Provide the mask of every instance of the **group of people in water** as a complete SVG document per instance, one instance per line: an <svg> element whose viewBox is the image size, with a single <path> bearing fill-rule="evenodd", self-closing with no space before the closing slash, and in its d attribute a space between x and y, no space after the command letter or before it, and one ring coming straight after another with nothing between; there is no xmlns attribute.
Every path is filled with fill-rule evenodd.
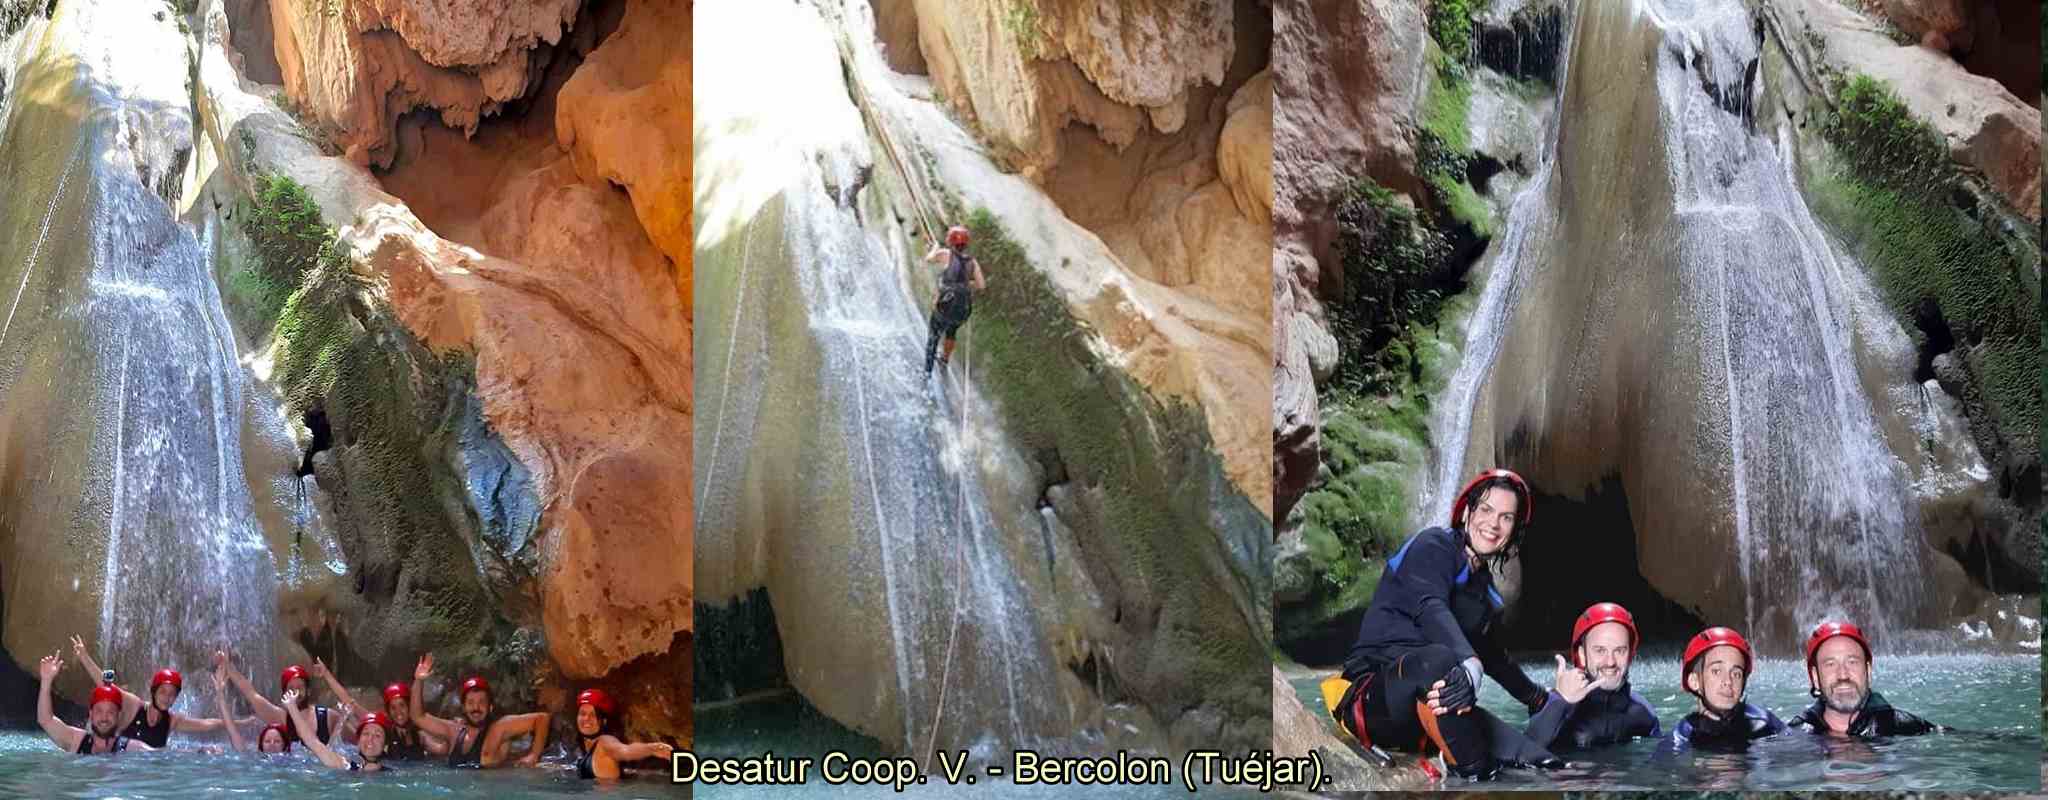
<svg viewBox="0 0 2048 800"><path fill-rule="evenodd" d="M1593 748L1644 737L1664 740L1672 748L1740 749L1752 741L1796 729L1816 734L1854 737L1911 735L1948 730L1892 706L1871 687L1872 649L1859 627L1846 621L1826 621L1814 628L1803 647L1813 703L1789 723L1744 698L1754 664L1752 647L1738 631L1713 626L1693 636L1681 656L1680 687L1696 698L1696 706L1666 734L1653 709L1629 684L1629 668L1641 640L1632 615L1618 603L1595 603L1576 619L1569 641L1570 662L1558 655L1554 685L1547 690L1528 678L1488 633L1504 601L1493 585L1493 569L1514 554L1533 512L1528 484L1511 470L1492 468L1468 483L1454 500L1449 527L1430 528L1413 536L1389 559L1341 674L1321 685L1327 709L1343 730L1364 745L1419 752L1426 771L1441 772L1428 753L1440 754L1442 769L1472 780L1492 779L1503 766L1565 767L1556 753ZM1530 713L1526 727L1519 730L1475 703L1482 676L1492 678Z"/></svg>
<svg viewBox="0 0 2048 800"><path fill-rule="evenodd" d="M89 697L87 728L69 726L53 714L51 686L65 664L60 653L43 657L39 666L38 722L60 750L86 755L167 749L171 733L205 734L225 732L233 750L251 749L245 731L254 730L253 749L266 754L289 754L297 744L328 768L350 771L386 771L393 762L427 762L443 758L449 767L487 768L507 765L536 766L546 747L552 715L546 710L523 714L499 714L488 681L477 675L462 681L458 693L462 714L450 720L426 712L422 704L423 684L433 673L433 655L421 657L410 683L392 683L382 690L382 711L366 711L318 659L311 671L295 663L282 670L277 700L264 696L223 651L214 655L215 717L198 717L171 712L183 686L183 675L175 669L160 669L151 677L148 701L115 684L111 672L101 672L81 639L72 637L76 662L101 678ZM576 770L582 779L615 779L622 775L622 764L649 758L668 759L673 749L666 743L626 743L618 705L603 691L592 687L576 696ZM253 716L235 718L227 705L230 684L245 698ZM339 704L338 709L315 704L313 679L321 679ZM530 746L516 756L510 749L520 737L531 737ZM355 756L346 756L339 750L344 743L354 744Z"/></svg>

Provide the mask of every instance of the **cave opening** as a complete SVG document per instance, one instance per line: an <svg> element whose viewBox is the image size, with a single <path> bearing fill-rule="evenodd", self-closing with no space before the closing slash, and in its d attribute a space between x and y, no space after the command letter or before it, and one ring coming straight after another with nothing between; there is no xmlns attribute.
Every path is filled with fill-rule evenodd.
<svg viewBox="0 0 2048 800"><path fill-rule="evenodd" d="M1499 644L1521 657L1566 652L1574 620L1586 607L1599 602L1618 602L1631 613L1642 636L1643 649L1676 650L1706 626L1696 613L1667 598L1640 572L1638 542L1629 511L1627 494L1617 476L1608 476L1581 500L1537 492L1534 498L1534 519L1520 553L1521 584L1498 636ZM1541 476L1530 475L1534 487L1543 487Z"/></svg>
<svg viewBox="0 0 2048 800"><path fill-rule="evenodd" d="M1922 298L1914 310L1914 326L1923 334L1918 349L1914 379L1922 383L1936 378L1933 362L1936 357L1953 351L1956 343L1955 337L1938 304L1931 298Z"/></svg>

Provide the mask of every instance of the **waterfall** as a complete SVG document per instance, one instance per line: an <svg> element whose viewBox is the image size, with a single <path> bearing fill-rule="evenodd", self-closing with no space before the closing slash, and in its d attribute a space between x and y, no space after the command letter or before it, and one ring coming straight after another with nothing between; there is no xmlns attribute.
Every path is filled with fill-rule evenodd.
<svg viewBox="0 0 2048 800"><path fill-rule="evenodd" d="M242 451L247 428L273 429L279 421L244 418L262 404L253 396L211 269L214 239L177 220L171 206L195 142L184 77L185 44L171 23L108 4L68 3L17 73L17 85L54 89L12 107L0 137L0 156L14 169L9 204L35 203L0 214L0 284L8 310L0 342L0 528L12 536L14 552L33 554L9 565L9 622L39 621L33 633L8 630L17 658L34 659L19 648L82 635L97 658L139 692L159 666L202 673L216 648L237 649L256 675L269 671L276 634L277 578L272 552L258 522ZM180 705L195 709L209 692L189 692Z"/></svg>
<svg viewBox="0 0 2048 800"><path fill-rule="evenodd" d="M1440 525L1463 478L1495 463L1531 472L1541 491L1571 496L1618 472L1627 490L1644 574L1655 585L1689 581L1692 589L1739 583L1739 596L1714 595L1706 612L1713 624L1740 624L1752 637L1783 649L1823 617L1845 615L1884 632L1912 625L1927 603L1924 543L1907 471L1888 448L1855 363L1851 294L1860 268L1830 242L1801 196L1786 155L1754 124L1752 96L1759 91L1757 32L1740 0L1631 0L1579 5L1571 26L1556 129L1537 173L1510 205L1502 235L1474 270L1484 287L1467 328L1463 358L1432 420L1432 463L1415 523ZM1582 60L1601 65L1578 78L1571 67Z"/></svg>

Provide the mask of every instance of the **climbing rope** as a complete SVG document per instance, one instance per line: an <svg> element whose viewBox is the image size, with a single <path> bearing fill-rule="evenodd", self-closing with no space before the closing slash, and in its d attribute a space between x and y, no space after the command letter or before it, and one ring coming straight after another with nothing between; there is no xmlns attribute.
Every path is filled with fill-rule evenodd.
<svg viewBox="0 0 2048 800"><path fill-rule="evenodd" d="M960 476L956 478L955 549L955 568L952 618L942 670L942 678L921 769L928 771L931 755L935 753L936 739L942 720L961 615L964 607L963 598L966 535L961 523L968 520L965 502L965 471L968 467L967 449L969 440L966 423L971 405L971 329L961 340L961 358L963 369L958 436L961 443ZM854 83L851 87L858 100L858 106L868 126L875 134L886 156L902 178L918 222L929 242L941 242L931 207L920 195L916 176L907 168L886 128L876 117L859 86ZM839 43L842 57L848 65L856 62L851 42L842 34Z"/></svg>

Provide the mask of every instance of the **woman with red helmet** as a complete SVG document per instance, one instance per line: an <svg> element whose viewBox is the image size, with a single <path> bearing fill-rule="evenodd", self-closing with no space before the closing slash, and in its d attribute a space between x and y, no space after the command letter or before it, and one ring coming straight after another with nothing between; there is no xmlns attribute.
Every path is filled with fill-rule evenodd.
<svg viewBox="0 0 2048 800"><path fill-rule="evenodd" d="M310 713L304 705L297 702L299 689L285 691L283 706L298 734L298 739L304 742L317 759L330 768L348 771L381 771L387 768L381 761L385 754L386 736L391 724L388 718L376 711L364 714L359 723L358 751L362 761L347 759L333 749L330 744L314 737L314 724Z"/></svg>
<svg viewBox="0 0 2048 800"><path fill-rule="evenodd" d="M1858 626L1848 622L1830 621L1817 625L1804 646L1811 693L1817 700L1790 724L1817 734L1860 736L1916 735L1950 730L1890 705L1881 694L1871 688L1872 650L1868 640Z"/></svg>
<svg viewBox="0 0 2048 800"><path fill-rule="evenodd" d="M924 259L928 263L945 262L946 266L940 275L940 287L930 322L925 364L926 375L930 375L941 338L944 344L943 354L937 356L937 362L942 368L949 360L955 348L955 333L971 314L973 293L986 289L985 278L978 261L967 254L970 235L967 227L956 225L948 230L944 246L935 246Z"/></svg>
<svg viewBox="0 0 2048 800"><path fill-rule="evenodd" d="M1513 554L1533 514L1527 482L1510 470L1492 469L1482 472L1456 496L1448 527L1431 527L1410 538L1387 563L1345 665L1344 678L1352 683L1331 710L1360 741L1374 740L1393 746L1425 741L1438 749L1454 773L1473 779L1490 779L1501 763L1553 766L1563 762L1490 713L1475 706L1482 673L1493 678L1533 714L1542 708L1548 693L1522 673L1487 633L1505 602L1493 586L1492 571Z"/></svg>
<svg viewBox="0 0 2048 800"><path fill-rule="evenodd" d="M447 743L423 733L411 721L408 686L404 683L391 683L382 690L385 747L382 758L394 761L425 760L430 756L446 755ZM341 740L355 743L360 732L359 723L370 716L353 712L363 707L323 662L316 658L311 674L322 679L347 712L338 731Z"/></svg>
<svg viewBox="0 0 2048 800"><path fill-rule="evenodd" d="M1561 656L1557 657L1557 682L1540 711L1531 718L1525 733L1534 742L1558 752L1616 744L1637 737L1658 738L1661 734L1660 724L1651 706L1628 686L1628 670L1640 641L1632 615L1620 604L1602 602L1588 607L1575 621L1569 647L1574 660L1568 665Z"/></svg>
<svg viewBox="0 0 2048 800"><path fill-rule="evenodd" d="M257 717L269 725L281 726L288 741L298 741L298 733L290 724L284 709L258 692L251 681L236 668L225 651L215 651L215 668L223 672L240 691ZM325 706L313 706L310 680L312 673L301 665L293 664L282 669L280 676L280 693L296 691L293 695L295 703L311 711L316 722L315 729L322 741L330 741L336 732L329 723L331 709Z"/></svg>
<svg viewBox="0 0 2048 800"><path fill-rule="evenodd" d="M37 710L38 721L45 734L62 750L82 755L101 754L116 754L130 750L147 751L156 749L146 744L118 735L117 716L123 701L122 690L108 682L94 687L88 705L90 730L68 726L56 718L52 709L51 684L63 666L59 654L54 653L42 658L38 670L40 681Z"/></svg>
<svg viewBox="0 0 2048 800"><path fill-rule="evenodd" d="M1738 632L1725 627L1712 627L1690 639L1681 661L1681 686L1698 699L1697 709L1682 719L1674 731L1669 744L1677 748L1742 749L1751 741L1783 732L1787 727L1774 713L1745 702L1746 681L1753 669L1753 653L1749 644Z"/></svg>
<svg viewBox="0 0 2048 800"><path fill-rule="evenodd" d="M622 741L622 729L615 704L603 690L592 688L579 693L576 702L576 725L580 740L579 744L580 756L576 764L579 777L585 779L617 779L621 774L619 763L649 758L668 759L674 750L670 745L660 742L629 744Z"/></svg>
<svg viewBox="0 0 2048 800"><path fill-rule="evenodd" d="M227 727L222 718L201 718L176 715L170 710L182 691L182 675L177 670L166 668L154 673L150 685L151 696L148 703L125 689L120 690L123 698L118 725L129 739L145 742L154 748L166 748L169 734L174 730L186 733L215 733ZM101 674L101 668L91 657L80 636L72 636L72 643L75 656L90 674Z"/></svg>
<svg viewBox="0 0 2048 800"><path fill-rule="evenodd" d="M448 767L490 768L508 762L508 744L517 737L530 734L533 740L527 752L515 761L522 766L535 766L545 748L551 716L545 712L501 716L497 715L490 686L480 675L463 680L457 696L463 711L462 717L452 721L426 713L422 701L423 683L433 671L433 655L425 654L417 665L410 693L410 715L419 729L448 741Z"/></svg>

